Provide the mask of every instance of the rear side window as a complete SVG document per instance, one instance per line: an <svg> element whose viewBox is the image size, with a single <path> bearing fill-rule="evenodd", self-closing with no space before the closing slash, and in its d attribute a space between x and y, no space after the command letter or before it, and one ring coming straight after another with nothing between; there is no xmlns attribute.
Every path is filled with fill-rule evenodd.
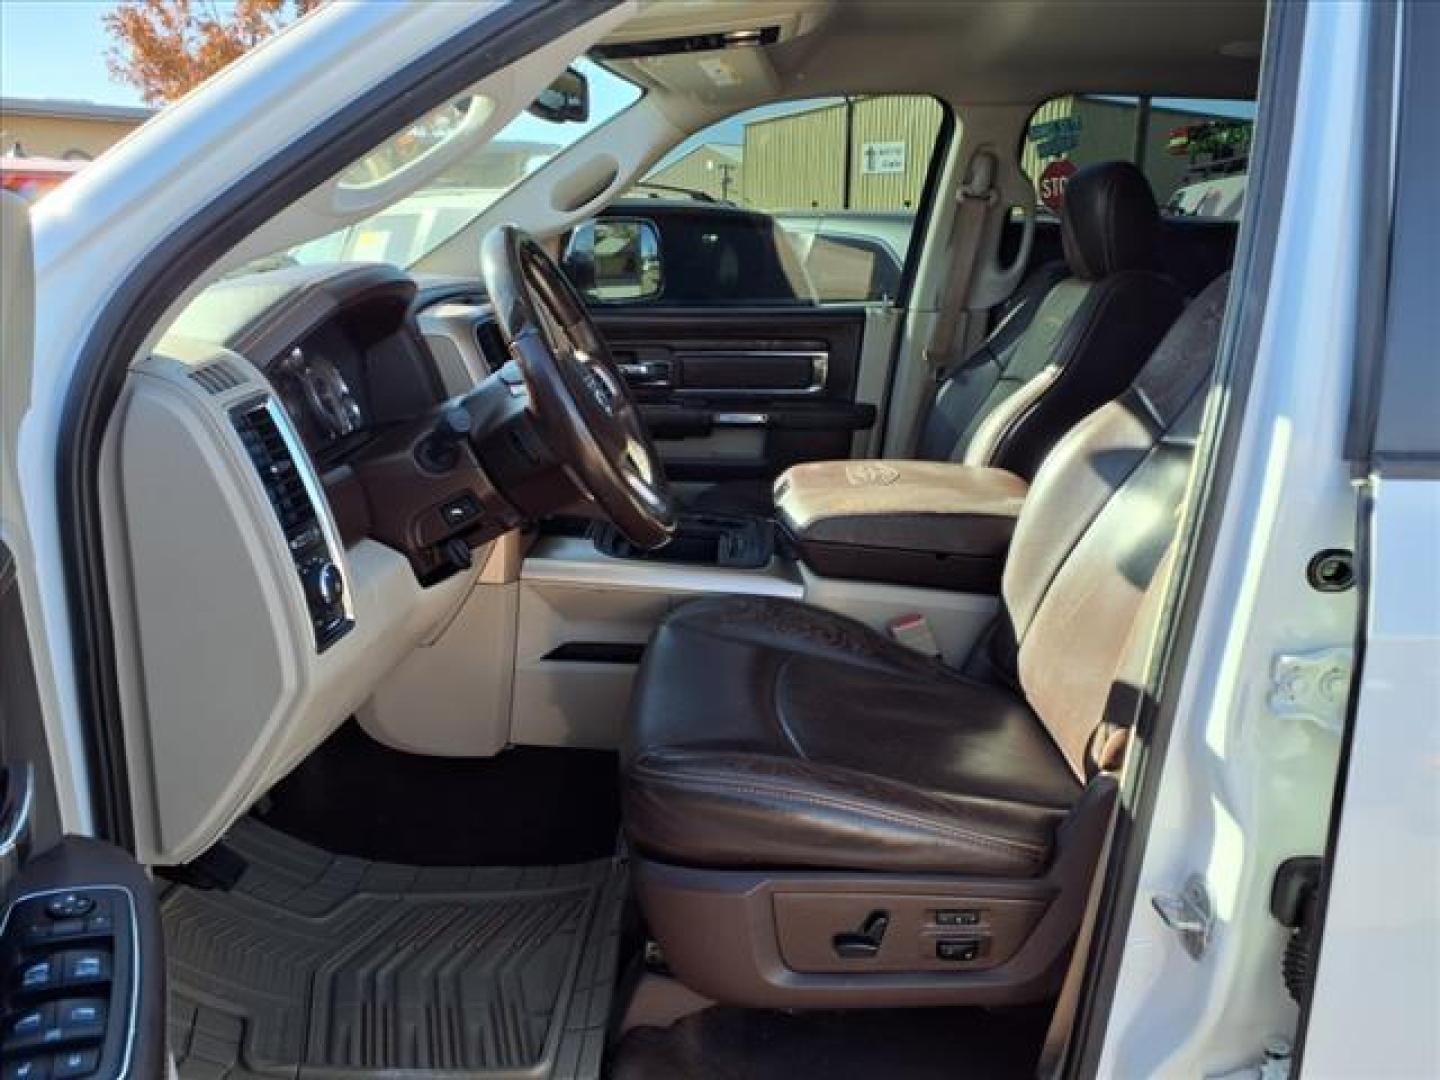
<svg viewBox="0 0 1440 1080"><path fill-rule="evenodd" d="M933 98L913 94L815 99L766 105L737 115L700 131L670 152L607 214L652 222L659 233L659 290L645 291L639 283L625 284L631 303L865 303L894 299L900 289L937 150L947 129L945 109ZM582 278L589 270L586 233L577 229L572 262ZM587 291L592 299L615 302L596 289Z"/></svg>
<svg viewBox="0 0 1440 1080"><path fill-rule="evenodd" d="M1144 170L1163 212L1169 216L1231 221L1241 218L1255 113L1254 101L1097 95L1069 95L1046 102L1031 118L1022 150L1022 166L1035 184L1039 201L1058 214L1067 177L1086 165L1111 160L1129 160Z"/></svg>

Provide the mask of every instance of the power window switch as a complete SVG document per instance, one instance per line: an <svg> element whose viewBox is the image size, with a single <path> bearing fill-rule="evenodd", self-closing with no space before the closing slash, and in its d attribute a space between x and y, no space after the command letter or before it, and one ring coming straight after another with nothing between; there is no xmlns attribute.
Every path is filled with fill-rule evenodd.
<svg viewBox="0 0 1440 1080"><path fill-rule="evenodd" d="M35 1057L7 1061L0 1076L5 1080L50 1080L52 1075L49 1058Z"/></svg>
<svg viewBox="0 0 1440 1080"><path fill-rule="evenodd" d="M63 984L68 987L88 985L101 985L109 982L111 975L111 960L108 952L100 949L80 949L61 954L63 970Z"/></svg>
<svg viewBox="0 0 1440 1080"><path fill-rule="evenodd" d="M980 943L977 939L941 939L936 942L936 957L942 960L956 962L966 962L975 960L979 957Z"/></svg>
<svg viewBox="0 0 1440 1080"><path fill-rule="evenodd" d="M82 1041L103 1039L108 1001L102 998L84 998L80 999L66 999L56 1003L57 1023L64 1032L66 1041Z"/></svg>
<svg viewBox="0 0 1440 1080"><path fill-rule="evenodd" d="M26 1010L8 1019L4 1030L3 1047L7 1061L10 1056L54 1045L62 1040L62 1034L55 1022L55 1010L53 1005L47 1004Z"/></svg>
<svg viewBox="0 0 1440 1080"><path fill-rule="evenodd" d="M51 1074L52 1080L73 1080L93 1074L99 1066L99 1051L95 1049L79 1049L64 1051L56 1055L53 1060Z"/></svg>
<svg viewBox="0 0 1440 1080"><path fill-rule="evenodd" d="M60 985L60 968L56 959L47 957L24 965L16 973L16 988L21 994L42 993Z"/></svg>
<svg viewBox="0 0 1440 1080"><path fill-rule="evenodd" d="M38 1006L11 1018L6 1027L5 1040L7 1044L14 1040L22 1040L36 1037L51 1022L51 1009L47 1006Z"/></svg>

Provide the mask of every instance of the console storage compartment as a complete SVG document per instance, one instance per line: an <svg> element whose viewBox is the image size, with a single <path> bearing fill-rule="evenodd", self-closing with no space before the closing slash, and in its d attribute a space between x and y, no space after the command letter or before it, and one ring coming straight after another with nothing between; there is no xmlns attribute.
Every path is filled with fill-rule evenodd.
<svg viewBox="0 0 1440 1080"><path fill-rule="evenodd" d="M591 534L597 551L614 558L637 559L741 569L758 569L768 565L775 552L773 526L769 520L760 517L687 513L680 516L674 536L668 543L656 549L647 551L632 544L609 522L595 522Z"/></svg>
<svg viewBox="0 0 1440 1080"><path fill-rule="evenodd" d="M976 592L997 591L1014 526L1029 486L1023 479L1005 470L926 461L860 460L807 463L790 468L775 485L779 524L792 539L807 567L824 576Z"/></svg>

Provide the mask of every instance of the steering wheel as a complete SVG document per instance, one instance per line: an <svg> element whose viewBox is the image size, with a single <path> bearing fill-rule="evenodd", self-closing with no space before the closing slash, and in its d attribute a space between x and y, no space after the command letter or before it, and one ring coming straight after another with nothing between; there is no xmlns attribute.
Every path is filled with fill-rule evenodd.
<svg viewBox="0 0 1440 1080"><path fill-rule="evenodd" d="M529 393L531 413L549 448L606 516L636 546L649 550L668 542L676 526L676 511L665 476L632 394L580 296L543 248L528 234L512 224L493 228L482 241L481 268L495 315Z"/></svg>

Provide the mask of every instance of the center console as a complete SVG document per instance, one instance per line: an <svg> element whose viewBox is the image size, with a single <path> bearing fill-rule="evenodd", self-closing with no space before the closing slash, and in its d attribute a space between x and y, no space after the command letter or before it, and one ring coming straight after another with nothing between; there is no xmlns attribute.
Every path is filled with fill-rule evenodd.
<svg viewBox="0 0 1440 1080"><path fill-rule="evenodd" d="M687 513L680 516L673 538L660 548L648 550L639 548L628 540L610 522L597 522L589 533L598 552L613 558L642 559L661 562L755 570L767 566L776 554L775 528L770 520L756 516L743 516Z"/></svg>
<svg viewBox="0 0 1440 1080"><path fill-rule="evenodd" d="M603 523L539 537L526 556L520 573L510 741L520 744L613 748L623 739L631 683L653 630L670 610L692 597L708 595L771 596L803 601L850 616L883 631L897 618L923 616L943 660L958 666L995 615L1001 570L1027 485L1009 472L941 463L848 461L794 466L777 485L777 518L684 514L674 540L655 551L637 551Z"/></svg>

